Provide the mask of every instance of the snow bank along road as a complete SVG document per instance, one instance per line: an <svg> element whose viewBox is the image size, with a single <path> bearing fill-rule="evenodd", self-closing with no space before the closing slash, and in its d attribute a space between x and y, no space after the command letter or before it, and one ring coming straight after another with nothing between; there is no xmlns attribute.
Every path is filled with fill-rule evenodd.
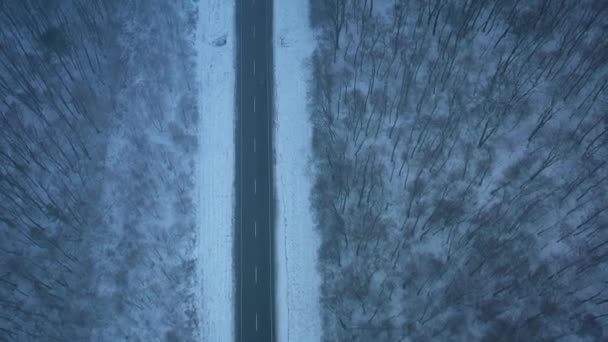
<svg viewBox="0 0 608 342"><path fill-rule="evenodd" d="M276 303L276 340L283 342L321 341L321 315L319 298L321 279L317 269L317 253L320 243L320 238L315 228L309 198L312 190L314 170L309 162L312 157L312 127L307 102L308 81L311 76L309 59L312 55L316 45L312 29L309 22L309 0L278 1L274 2L273 20L273 41L274 90L275 118L274 131L276 199L277 207L276 213L277 221L275 232L275 258L277 262L275 275Z"/></svg>
<svg viewBox="0 0 608 342"><path fill-rule="evenodd" d="M235 81L235 47L234 2L222 0L199 0L197 42L200 88L199 98L200 114L199 133L200 155L198 159L198 212L200 231L198 244L199 252L199 260L197 267L202 288L198 300L203 341L214 342L233 341L235 336L234 303L236 294L232 258L232 249L234 238L233 208L236 202L236 195L233 187L235 176L235 141L234 137L235 115L234 101ZM225 37L227 43L222 46L216 46L215 42Z"/></svg>
<svg viewBox="0 0 608 342"><path fill-rule="evenodd" d="M271 126L272 118L272 47L271 43L272 21L272 2L268 0L246 0L237 2L236 18L237 22L237 99L238 113L236 133L236 185L237 197L236 214L237 226L235 251L237 286L236 307L237 341L274 341L273 305L273 237L274 215L272 176L273 171Z"/></svg>

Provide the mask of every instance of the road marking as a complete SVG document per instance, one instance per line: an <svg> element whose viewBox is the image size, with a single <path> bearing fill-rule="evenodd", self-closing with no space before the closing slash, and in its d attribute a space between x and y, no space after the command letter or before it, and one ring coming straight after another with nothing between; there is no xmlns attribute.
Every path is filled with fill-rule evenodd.
<svg viewBox="0 0 608 342"><path fill-rule="evenodd" d="M257 285L257 278L258 280L257 273L257 265L255 268L255 282Z"/></svg>
<svg viewBox="0 0 608 342"><path fill-rule="evenodd" d="M253 75L255 75L255 71L256 69L255 64L255 60L253 60Z"/></svg>
<svg viewBox="0 0 608 342"><path fill-rule="evenodd" d="M258 193L257 192L257 181L258 180L254 179L254 194Z"/></svg>
<svg viewBox="0 0 608 342"><path fill-rule="evenodd" d="M258 331L258 316L256 311L255 322L255 330Z"/></svg>
<svg viewBox="0 0 608 342"><path fill-rule="evenodd" d="M254 95L253 100L253 111L255 114L256 110L256 99Z"/></svg>
<svg viewBox="0 0 608 342"><path fill-rule="evenodd" d="M256 152L257 148L256 149L257 143L256 145L256 140L254 137L253 143L253 147L254 153Z"/></svg>
<svg viewBox="0 0 608 342"><path fill-rule="evenodd" d="M257 221L254 221L254 236L257 237Z"/></svg>
<svg viewBox="0 0 608 342"><path fill-rule="evenodd" d="M255 38L256 32L256 28L257 27L253 26L253 38Z"/></svg>

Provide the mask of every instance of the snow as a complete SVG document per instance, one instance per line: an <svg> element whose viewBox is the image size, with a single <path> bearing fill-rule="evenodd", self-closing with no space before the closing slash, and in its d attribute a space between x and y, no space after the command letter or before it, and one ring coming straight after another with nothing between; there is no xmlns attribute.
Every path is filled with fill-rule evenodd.
<svg viewBox="0 0 608 342"><path fill-rule="evenodd" d="M197 45L198 57L198 76L200 81L199 106L200 112L199 131L200 155L198 159L198 213L200 233L198 270L201 283L201 297L197 299L202 331L203 341L234 341L234 300L235 280L233 274L233 219L235 198L234 189L234 129L235 51L234 2L219 0L199 0ZM225 40L227 44L218 44L218 40Z"/></svg>
<svg viewBox="0 0 608 342"><path fill-rule="evenodd" d="M317 270L317 253L320 243L320 238L314 227L309 198L312 187L312 173L310 169L310 161L312 157L312 127L307 109L307 82L310 76L307 60L311 55L315 46L312 30L308 21L309 15L308 1L274 1L274 28L275 94L276 112L275 133L277 197L277 217L275 253L277 260L276 282L277 316L277 341L319 341L321 337L321 329L319 299L320 276Z"/></svg>

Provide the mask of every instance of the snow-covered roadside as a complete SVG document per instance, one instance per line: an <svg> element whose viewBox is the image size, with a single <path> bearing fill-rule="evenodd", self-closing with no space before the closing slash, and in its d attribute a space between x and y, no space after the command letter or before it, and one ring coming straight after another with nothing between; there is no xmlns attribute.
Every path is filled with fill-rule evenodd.
<svg viewBox="0 0 608 342"><path fill-rule="evenodd" d="M198 30L196 40L198 54L197 67L200 84L199 95L199 106L200 112L199 133L200 155L198 159L198 212L200 233L198 242L199 252L198 272L201 283L201 296L197 299L201 325L203 341L217 341L222 342L234 340L234 285L232 248L233 244L234 172L234 133L235 47L234 2L222 0L199 0Z"/></svg>
<svg viewBox="0 0 608 342"><path fill-rule="evenodd" d="M314 228L309 198L312 186L312 174L309 167L312 154L312 126L309 120L310 116L307 110L307 82L310 77L310 72L306 64L314 49L314 38L309 22L309 1L274 1L274 61L276 118L275 127L276 175L278 204L275 254L277 259L276 284L277 294L277 341L319 341L321 334L319 299L320 278L316 268L317 252L320 242L318 235Z"/></svg>

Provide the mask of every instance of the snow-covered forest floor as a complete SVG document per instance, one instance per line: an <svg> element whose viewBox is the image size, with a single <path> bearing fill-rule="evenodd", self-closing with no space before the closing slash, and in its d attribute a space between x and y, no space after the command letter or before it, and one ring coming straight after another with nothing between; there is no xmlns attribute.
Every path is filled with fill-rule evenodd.
<svg viewBox="0 0 608 342"><path fill-rule="evenodd" d="M545 340L596 341L608 338L608 267L608 165L608 78L607 3L603 1L485 1L311 0L317 45L312 63L311 102L314 130L314 203L317 226L322 238L320 253L323 341L536 341Z"/></svg>
<svg viewBox="0 0 608 342"><path fill-rule="evenodd" d="M136 0L132 1L23 1L0 2L0 191L0 341L200 341L200 282L196 276L200 222L196 221L196 160L200 151L197 135L200 121L195 63L196 5L191 1Z"/></svg>

